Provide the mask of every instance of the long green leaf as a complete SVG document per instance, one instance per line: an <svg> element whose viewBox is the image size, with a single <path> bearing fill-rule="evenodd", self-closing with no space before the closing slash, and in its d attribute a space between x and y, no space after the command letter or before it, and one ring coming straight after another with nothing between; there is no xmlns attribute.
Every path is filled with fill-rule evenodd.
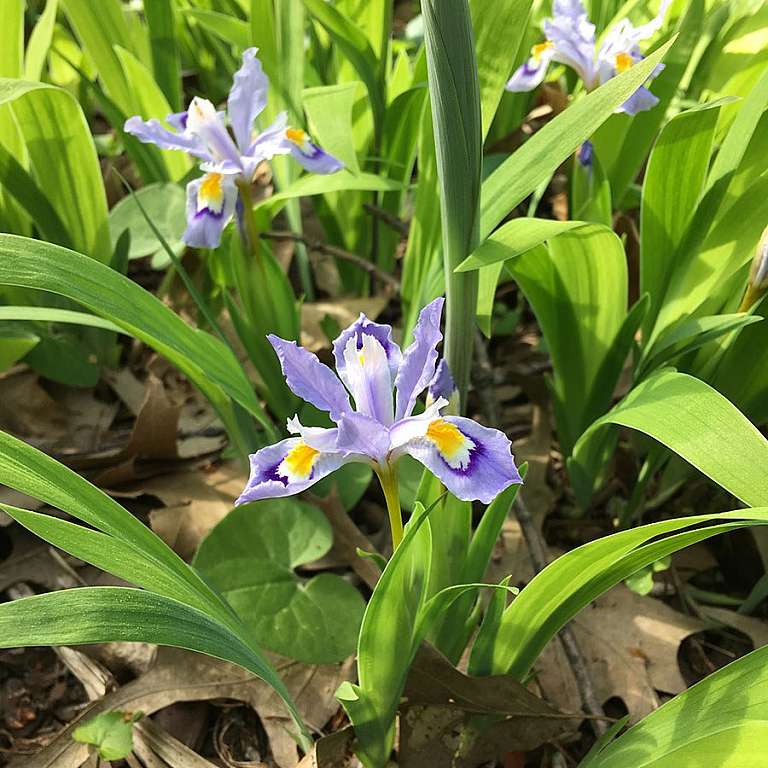
<svg viewBox="0 0 768 768"><path fill-rule="evenodd" d="M445 358L453 373L462 402L466 396L473 356L473 335L470 330L474 320L477 298L477 274L456 274L455 269L477 247L482 153L482 137L479 84L470 14L467 0L427 0L421 5L424 18L429 87L440 193L443 258L447 306L446 315Z"/></svg>
<svg viewBox="0 0 768 768"><path fill-rule="evenodd" d="M493 646L492 668L494 673L508 673L519 679L524 679L546 645L566 623L593 600L627 577L660 558L719 533L748 526L768 524L768 508L762 508L668 520L613 534L581 546L560 557L535 576L505 611L499 626L497 638Z"/></svg>
<svg viewBox="0 0 768 768"><path fill-rule="evenodd" d="M181 65L177 39L173 0L144 0L143 6L147 24L152 55L152 67L156 81L174 112L181 110L182 106L181 81Z"/></svg>
<svg viewBox="0 0 768 768"><path fill-rule="evenodd" d="M580 472L590 465L590 444L595 432L610 424L616 424L644 432L673 451L746 504L756 506L768 504L768 477L764 470L768 462L768 441L733 404L705 383L689 375L667 370L650 377L636 387L612 410L593 424L576 446L568 466L575 486L579 483Z"/></svg>
<svg viewBox="0 0 768 768"><path fill-rule="evenodd" d="M261 678L275 689L286 704L297 725L304 731L304 748L312 745L288 691L272 667L256 652L228 629L202 612L174 600L137 589L106 587L86 587L33 596L0 605L0 646L6 648L40 645L69 645L111 642L140 642L161 644L199 652L237 664Z"/></svg>
<svg viewBox="0 0 768 768"><path fill-rule="evenodd" d="M77 253L49 244L12 235L0 235L0 284L21 286L50 292L65 296L85 306L93 312L111 321L165 356L185 373L211 401L229 423L230 398L241 405L267 428L271 426L234 354L221 342L209 334L191 327L154 296L126 277Z"/></svg>
<svg viewBox="0 0 768 768"><path fill-rule="evenodd" d="M0 320L46 322L70 324L100 328L114 332L125 332L121 328L108 320L91 314L64 309L30 306L13 306L5 305L0 307Z"/></svg>
<svg viewBox="0 0 768 768"><path fill-rule="evenodd" d="M706 106L702 109L694 109L679 114L668 123L661 133L651 153L643 187L641 211L641 253L640 282L641 290L651 295L651 310L646 321L646 337L654 323L664 299L665 291L673 273L678 265L677 250L693 216L705 182L719 111L718 105L711 109Z"/></svg>
<svg viewBox="0 0 768 768"><path fill-rule="evenodd" d="M107 205L101 172L93 140L83 112L75 98L67 91L50 85L19 80L0 79L0 104L10 104L29 155L30 170L39 188L43 191L67 230L72 247L99 261L106 263L112 258L107 221Z"/></svg>
<svg viewBox="0 0 768 768"><path fill-rule="evenodd" d="M24 79L33 81L41 79L46 60L48 56L53 36L58 8L58 0L47 0L44 10L30 36L25 55Z"/></svg>
<svg viewBox="0 0 768 768"><path fill-rule="evenodd" d="M5 0L3 7L3 26L0 35L0 77L17 78L21 76L23 70L24 44L24 20L25 0Z"/></svg>
<svg viewBox="0 0 768 768"><path fill-rule="evenodd" d="M717 671L659 708L602 749L590 763L588 768L676 768L684 766L711 765L720 768L761 768L768 743L768 702L764 694L768 676L768 648L763 647Z"/></svg>

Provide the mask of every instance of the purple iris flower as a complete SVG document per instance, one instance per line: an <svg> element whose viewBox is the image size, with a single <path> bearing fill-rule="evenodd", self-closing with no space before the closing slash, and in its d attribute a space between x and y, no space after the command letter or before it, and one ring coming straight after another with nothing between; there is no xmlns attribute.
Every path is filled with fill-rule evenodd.
<svg viewBox="0 0 768 768"><path fill-rule="evenodd" d="M442 338L440 323L444 299L438 298L423 309L414 332L415 341L404 351L392 340L392 328L361 317L338 336L333 345L336 374L307 350L275 336L268 337L279 358L289 387L296 395L329 414L337 426L329 429L302 426L296 417L288 421L288 429L294 436L258 451L250 457L250 479L237 503L298 494L348 462L370 463L384 484L394 476L396 460L408 453L435 474L450 492L462 500L478 500L489 504L506 486L522 482L512 456L510 440L500 431L483 426L468 418L441 414L448 402L443 395L454 389L446 364L438 364L437 347ZM413 415L418 397L429 388L436 396L420 414Z"/></svg>
<svg viewBox="0 0 768 768"><path fill-rule="evenodd" d="M514 92L530 92L543 81L549 64L553 61L570 67L576 71L589 92L616 75L625 71L643 58L639 42L650 37L661 27L671 0L662 0L658 15L648 23L636 28L628 19L622 19L609 30L599 48L596 44L595 27L590 21L581 0L554 0L553 17L544 21L545 42L533 46L530 58L518 68L507 83L507 90ZM653 108L659 101L644 84L638 88L616 111L632 115ZM649 82L664 69L660 63L651 75Z"/></svg>
<svg viewBox="0 0 768 768"><path fill-rule="evenodd" d="M124 130L145 143L154 144L160 148L184 151L201 161L202 176L187 185L187 228L183 235L184 242L193 247L215 248L219 245L222 231L236 212L238 181L251 185L257 165L277 155L291 154L305 169L317 173L328 174L340 170L344 165L311 141L303 129L287 127L287 113L280 113L273 124L259 134L254 132L254 122L266 106L269 82L256 55L257 48L249 48L243 54L241 67L235 75L228 99L226 113L217 111L210 101L197 97L193 99L187 111L168 115L165 120L173 130L166 128L156 119L145 121L137 115L126 120ZM228 116L231 133L224 122Z"/></svg>

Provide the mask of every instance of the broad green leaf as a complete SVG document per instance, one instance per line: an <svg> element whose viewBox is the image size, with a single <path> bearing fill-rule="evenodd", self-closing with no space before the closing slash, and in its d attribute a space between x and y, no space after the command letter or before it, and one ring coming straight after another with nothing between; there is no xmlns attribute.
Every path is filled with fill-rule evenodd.
<svg viewBox="0 0 768 768"><path fill-rule="evenodd" d="M0 104L11 104L19 129L29 154L30 170L38 186L45 194L67 230L72 247L99 261L106 263L112 258L107 226L107 207L101 171L88 125L79 104L70 93L54 86L17 80L0 79Z"/></svg>
<svg viewBox="0 0 768 768"><path fill-rule="evenodd" d="M115 50L125 74L126 81L130 83L133 89L135 102L135 113L145 119L156 118L163 119L174 111L148 68L129 51L117 45ZM175 180L183 178L189 171L192 166L192 160L185 152L171 150L162 152L163 160L167 168L170 179Z"/></svg>
<svg viewBox="0 0 768 768"><path fill-rule="evenodd" d="M642 378L646 372L651 372L678 357L701 347L713 340L733 331L741 329L758 322L763 318L759 316L737 313L686 319L669 328L659 336L655 344L647 350L647 356L638 369L637 379Z"/></svg>
<svg viewBox="0 0 768 768"><path fill-rule="evenodd" d="M471 13L478 70L482 123L482 137L486 137L488 133L513 65L517 58L519 48L526 32L532 4L532 0L509 0L502 2L495 0L470 0L469 5Z"/></svg>
<svg viewBox="0 0 768 768"><path fill-rule="evenodd" d="M480 225L481 241L502 221L505 216L536 188L543 179L549 178L559 165L573 153L648 77L667 52L672 40L627 71L613 78L593 92L576 101L534 135L493 173L482 185L482 207Z"/></svg>
<svg viewBox="0 0 768 768"><path fill-rule="evenodd" d="M72 737L75 741L94 746L100 757L105 760L121 760L127 757L133 750L133 726L137 719L141 717L141 713L133 713L118 711L111 711L97 715L74 730Z"/></svg>
<svg viewBox="0 0 768 768"><path fill-rule="evenodd" d="M81 477L42 452L7 434L0 432L0 482L9 487L38 499L71 515L114 539L128 548L148 561L146 578L152 578L152 574L164 571L167 575L165 584L175 583L177 592L168 592L167 596L197 602L207 600L214 606L218 604L210 590L192 570L146 526L111 498ZM56 522L47 523L44 516L30 518L26 512L25 523L41 535L71 536L71 528L57 526ZM89 548L96 552L97 557L109 557L108 553L98 554L98 544ZM76 546L89 547L89 540L85 538ZM118 567L130 567L129 562ZM19 516L25 517L23 509Z"/></svg>
<svg viewBox="0 0 768 768"><path fill-rule="evenodd" d="M184 14L192 18L203 26L229 44L233 45L239 52L250 46L250 28L248 23L229 14L208 10L191 8L185 10Z"/></svg>
<svg viewBox="0 0 768 768"><path fill-rule="evenodd" d="M51 201L28 170L22 165L10 149L0 143L0 176L5 194L12 196L18 204L35 224L40 234L47 240L71 248L70 234Z"/></svg>
<svg viewBox="0 0 768 768"><path fill-rule="evenodd" d="M291 498L266 500L237 507L213 529L200 546L193 563L227 599L260 644L282 655L309 663L330 663L342 660L354 652L364 605L361 595L354 586L335 574L323 573L305 581L297 578L294 569L325 556L332 545L332 530L323 513L317 508Z"/></svg>
<svg viewBox="0 0 768 768"><path fill-rule="evenodd" d="M25 80L40 81L52 42L58 8L58 0L47 0L44 10L30 35L26 50L24 71L23 75Z"/></svg>
<svg viewBox="0 0 768 768"><path fill-rule="evenodd" d="M176 25L173 0L144 0L143 8L146 19L152 56L152 68L157 84L163 92L173 112L181 111L182 105L181 82L181 65L176 34Z"/></svg>
<svg viewBox="0 0 768 768"><path fill-rule="evenodd" d="M314 19L324 27L343 56L347 58L356 71L360 79L365 85L368 91L375 129L380 131L384 116L384 94L380 77L378 59L365 34L334 6L327 3L323 0L303 0L307 10Z"/></svg>
<svg viewBox="0 0 768 768"><path fill-rule="evenodd" d="M495 674L508 673L520 680L525 679L540 653L561 628L593 600L627 577L648 565L685 547L720 533L749 526L768 524L768 508L709 515L701 515L663 521L610 535L581 546L560 557L535 576L504 612L493 648L492 669Z"/></svg>
<svg viewBox="0 0 768 768"><path fill-rule="evenodd" d="M19 328L0 326L0 373L6 371L19 361L39 343L40 337L32 333ZM5 308L0 307L0 310Z"/></svg>
<svg viewBox="0 0 768 768"><path fill-rule="evenodd" d="M677 251L694 213L704 187L719 109L716 107L690 110L679 114L668 123L661 133L651 153L643 187L640 228L641 236L640 288L651 296L651 310L646 322L646 336L650 331L664 301L665 290L679 262Z"/></svg>
<svg viewBox="0 0 768 768"><path fill-rule="evenodd" d="M178 601L137 589L108 587L85 587L32 596L0 605L0 647L9 648L42 645L71 645L113 642L140 642L171 646L199 652L237 664L261 678L275 689L282 698L298 725L303 728L302 721L286 688L272 667L260 655L229 629L207 615ZM304 730L304 748L312 743Z"/></svg>
<svg viewBox="0 0 768 768"><path fill-rule="evenodd" d="M129 30L123 15L122 4L117 0L99 0L98 4L89 0L61 0L63 9L69 20L84 50L94 62L96 70L106 93L128 117L135 113L134 98L130 84L126 79L114 46L120 46L133 52Z"/></svg>
<svg viewBox="0 0 768 768"><path fill-rule="evenodd" d="M23 70L24 44L24 20L25 0L4 0L3 7L3 26L0 35L0 77L11 78L17 78L21 76Z"/></svg>
<svg viewBox="0 0 768 768"><path fill-rule="evenodd" d="M478 287L477 274L456 274L455 269L478 246L478 239L482 146L480 92L470 13L467 0L426 0L422 5L430 98L439 184L443 258L446 299L446 323L444 354L454 376L463 407L473 360L474 340L469 330L473 324L476 308Z"/></svg>
<svg viewBox="0 0 768 768"><path fill-rule="evenodd" d="M338 4L343 8L346 16L354 23L356 27L363 30L376 56L381 60L386 58L386 53L390 40L391 30L392 0L341 0Z"/></svg>
<svg viewBox="0 0 768 768"><path fill-rule="evenodd" d="M180 256L186 247L181 239L186 223L186 196L184 190L176 184L160 183L149 185L138 190L135 194L148 215L174 252ZM113 250L121 234L127 230L130 234L129 260L153 255L153 267L163 269L169 262L169 258L148 223L133 195L128 195L120 200L109 213L109 223L111 240Z"/></svg>
<svg viewBox="0 0 768 768"><path fill-rule="evenodd" d="M22 286L59 294L78 302L93 312L113 322L166 357L186 374L213 403L229 428L233 429L231 399L240 404L269 430L271 427L243 371L231 350L215 337L191 327L154 296L132 281L111 269L80 254L50 244L10 235L0 235L0 284Z"/></svg>
<svg viewBox="0 0 768 768"><path fill-rule="evenodd" d="M297 198L347 190L379 191L383 192L401 190L404 186L396 181L392 181L374 174L365 173L355 174L343 170L327 176L312 174L307 174L299 178L283 191L256 203L253 210L266 209L273 218L282 210L287 201Z"/></svg>
<svg viewBox="0 0 768 768"><path fill-rule="evenodd" d="M392 746L395 716L408 671L420 642L415 636L415 630L423 604L428 575L430 554L428 529L424 526L427 516L422 505L418 503L402 541L388 562L373 592L364 614L358 640L358 684L343 684L337 694L353 725L359 745L357 753L367 768L375 768L386 764Z"/></svg>
<svg viewBox="0 0 768 768"><path fill-rule="evenodd" d="M720 768L761 768L768 739L768 704L764 695L764 687L768 679L768 648L763 647L727 665L669 701L603 748L589 764L589 768L679 768L683 766L711 765Z"/></svg>
<svg viewBox="0 0 768 768"><path fill-rule="evenodd" d="M355 81L333 85L304 89L302 100L309 122L313 136L324 149L339 159L351 173L358 174L360 169L354 147L354 140L352 128L352 114L357 92L360 84Z"/></svg>
<svg viewBox="0 0 768 768"><path fill-rule="evenodd" d="M768 457L768 441L733 404L705 383L689 375L667 370L650 377L637 386L612 410L593 424L576 445L568 467L575 487L578 483L580 470L589 466L590 442L595 432L610 423L641 431L663 444L747 505L758 506L768 503L768 478L764 470Z"/></svg>
<svg viewBox="0 0 768 768"><path fill-rule="evenodd" d="M657 334L674 323L693 315L714 314L721 310L725 302L737 300L741 297L742 285L737 288L738 296L733 295L734 291L730 284L731 279L751 261L768 217L768 177L762 176L750 188L748 194L734 201L730 208L720 216L693 258L684 267L676 270L670 283L657 320L656 330Z"/></svg>
<svg viewBox="0 0 768 768"><path fill-rule="evenodd" d="M461 272L485 267L514 258L554 237L573 229L585 226L588 222L578 221L560 221L548 219L528 218L518 218L505 223L489 237L467 258L457 267L457 271Z"/></svg>
<svg viewBox="0 0 768 768"><path fill-rule="evenodd" d="M540 245L507 263L507 267L520 286L535 313L550 352L554 373L554 388L558 433L564 452L569 454L577 438L608 406L615 382L610 380L603 366L623 325L627 310L627 274L626 259L621 242L612 231L599 225L590 225L567 231L551 240L548 249ZM617 378L623 359L610 374Z"/></svg>
<svg viewBox="0 0 768 768"><path fill-rule="evenodd" d="M761 350L768 344L768 323L763 322L744 329L726 351L718 363L718 367L711 379L712 386L735 404L756 424L765 424L768 419L768 356L761 354ZM764 318L768 307L764 301L757 308L755 316Z"/></svg>

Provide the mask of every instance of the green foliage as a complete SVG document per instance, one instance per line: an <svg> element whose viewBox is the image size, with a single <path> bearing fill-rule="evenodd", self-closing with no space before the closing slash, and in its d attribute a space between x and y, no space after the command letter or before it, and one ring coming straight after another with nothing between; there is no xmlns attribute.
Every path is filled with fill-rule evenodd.
<svg viewBox="0 0 768 768"><path fill-rule="evenodd" d="M132 752L133 746L133 726L142 716L141 712L132 713L119 711L111 711L99 714L74 730L72 737L75 741L93 746L101 758L105 760L122 760Z"/></svg>
<svg viewBox="0 0 768 768"><path fill-rule="evenodd" d="M325 556L332 545L332 531L324 515L315 507L289 498L267 500L237 507L211 531L198 550L194 564L224 596L263 646L283 655L310 663L329 663L342 660L354 652L364 605L358 589L335 574L321 574L306 580L297 578L294 569Z"/></svg>

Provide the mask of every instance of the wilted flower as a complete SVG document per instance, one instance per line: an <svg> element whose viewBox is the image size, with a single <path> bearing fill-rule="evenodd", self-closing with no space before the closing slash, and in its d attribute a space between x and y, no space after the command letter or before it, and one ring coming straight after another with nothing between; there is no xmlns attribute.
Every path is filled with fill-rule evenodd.
<svg viewBox="0 0 768 768"><path fill-rule="evenodd" d="M507 83L507 90L515 92L531 91L542 82L550 62L554 61L570 67L576 71L589 92L643 59L639 42L648 38L660 28L671 0L662 0L658 15L647 24L635 28L628 19L622 19L609 30L599 48L596 44L594 24L590 22L581 0L554 0L553 17L544 21L545 42L533 46L530 58L519 67ZM645 86L641 86L616 110L631 115L655 107L659 100ZM656 67L649 80L657 76L663 68L661 64Z"/></svg>
<svg viewBox="0 0 768 768"><path fill-rule="evenodd" d="M300 493L347 462L363 462L372 465L386 490L392 484L397 460L407 453L423 464L458 498L489 503L502 489L522 481L512 458L510 440L499 430L488 428L468 418L441 414L454 385L445 363L438 364L437 347L442 338L440 321L444 300L440 297L422 310L414 334L415 340L403 353L393 340L391 326L371 322L363 315L342 333L332 345L338 376L306 349L274 336L268 337L280 360L287 383L295 394L328 414L337 426L329 429L302 426L296 417L288 421L288 429L294 436L260 450L250 457L250 479L237 503ZM418 396L426 389L433 393L423 413L413 415Z"/></svg>
<svg viewBox="0 0 768 768"><path fill-rule="evenodd" d="M194 97L187 111L168 115L165 120L174 130L167 129L156 119L145 121L138 116L130 117L125 124L125 130L143 142L154 144L162 149L182 150L200 160L205 175L187 184L187 227L182 239L190 246L213 248L219 244L222 231L234 214L237 206L237 181L251 185L257 165L277 155L290 154L307 170L318 173L332 173L341 169L342 163L313 143L302 129L287 127L287 113L280 113L273 124L259 134L254 134L254 122L266 106L269 82L256 55L258 49L250 48L243 53L241 69L235 74L228 98L226 113L217 111L209 100ZM228 116L231 133L224 122Z"/></svg>

